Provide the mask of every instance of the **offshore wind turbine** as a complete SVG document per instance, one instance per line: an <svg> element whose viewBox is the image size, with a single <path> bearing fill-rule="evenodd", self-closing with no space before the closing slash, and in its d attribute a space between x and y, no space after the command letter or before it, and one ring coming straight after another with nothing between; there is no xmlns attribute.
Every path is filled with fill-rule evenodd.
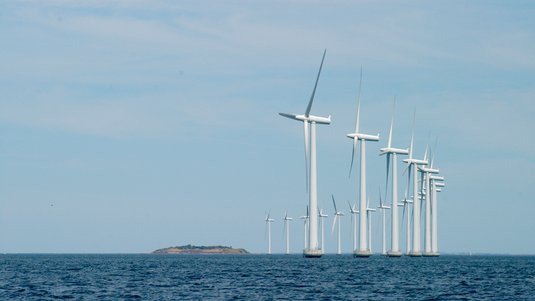
<svg viewBox="0 0 535 301"><path fill-rule="evenodd" d="M411 176L413 185L412 189L413 193L413 209L412 214L413 220L412 227L413 225L412 238L412 247L409 256L421 256L421 245L420 238L421 240L420 217L420 204L418 178L418 166L423 166L428 164L427 159L427 148L423 160L413 158L414 152L414 137L415 117L415 113L414 111L413 120L413 126L410 143L409 152L409 158L402 161L408 164L408 186L410 189L411 180ZM410 206L406 208L410 210ZM408 216L410 216L410 212L409 210ZM409 203L403 203L406 205Z"/></svg>
<svg viewBox="0 0 535 301"><path fill-rule="evenodd" d="M309 214L308 205L307 208L306 215L302 216L299 218L304 220L304 246L305 250L307 246L308 228L308 224Z"/></svg>
<svg viewBox="0 0 535 301"><path fill-rule="evenodd" d="M372 243L371 238L372 240L371 231L371 212L375 212L377 210L374 208L369 207L369 199L368 197L368 202L366 210L366 213L368 225L368 244L370 253L372 253Z"/></svg>
<svg viewBox="0 0 535 301"><path fill-rule="evenodd" d="M406 234L406 254L409 255L411 251L412 244L411 237L411 233L412 229L411 224L410 206L413 202L413 200L408 198L407 196L407 192L406 192L401 204L397 205L403 207L403 213L401 222L402 226L405 218L405 213L407 210L407 215Z"/></svg>
<svg viewBox="0 0 535 301"><path fill-rule="evenodd" d="M444 177L432 175L430 176L431 186L431 254L434 256L439 256L438 250L437 237L437 212L438 214L437 207L437 184L442 184L443 185Z"/></svg>
<svg viewBox="0 0 535 301"><path fill-rule="evenodd" d="M325 117L315 116L310 114L318 82L321 72L326 52L325 49L322 59L314 87L308 104L304 114L299 115L295 114L279 113L279 115L295 120L303 122L304 130L305 153L307 189L309 193L309 206L310 210L309 219L309 241L303 252L304 257L321 257L324 251L318 248L318 233L317 190L316 157L316 124L331 124L331 116Z"/></svg>
<svg viewBox="0 0 535 301"><path fill-rule="evenodd" d="M359 211L355 208L356 204L353 204L353 207L348 200L348 204L350 209L352 225L353 245L353 250L357 249L357 214L359 214Z"/></svg>
<svg viewBox="0 0 535 301"><path fill-rule="evenodd" d="M290 254L290 236L289 232L290 224L289 222L294 218L288 217L287 212L285 212L284 223L285 236L286 244L286 254Z"/></svg>
<svg viewBox="0 0 535 301"><path fill-rule="evenodd" d="M431 246L431 201L432 197L431 180L431 176L439 173L439 169L433 168L433 158L431 158L431 167L420 167L420 171L421 171L425 179L425 194L423 194L425 203L425 242L424 247L425 247L424 251L423 256L433 256Z"/></svg>
<svg viewBox="0 0 535 301"><path fill-rule="evenodd" d="M435 256L439 256L438 247L438 232L437 228L438 224L437 221L438 209L437 204L438 202L437 193L441 191L441 189L436 187L443 187L445 186L444 179L442 176L441 182L434 181L434 187L433 192L434 190L433 203L433 221L432 225L433 229L432 234L432 252Z"/></svg>
<svg viewBox="0 0 535 301"><path fill-rule="evenodd" d="M367 243L367 234L366 227L367 229L366 198L366 150L365 141L379 141L379 135L372 135L361 133L359 132L360 106L360 97L362 77L362 70L361 68L359 87L357 102L357 108L355 129L354 133L347 134L347 137L353 139L352 155L349 176L351 173L357 141L360 141L360 187L359 210L360 219L359 220L359 244L358 248L353 251L355 257L369 257L371 253Z"/></svg>
<svg viewBox="0 0 535 301"><path fill-rule="evenodd" d="M340 255L341 253L341 217L344 216L343 212L337 210L336 204L335 201L334 197L332 194L332 199L335 211L334 216L334 218L332 228L332 234L334 233L334 229L338 221L338 226L337 245L337 254Z"/></svg>
<svg viewBox="0 0 535 301"><path fill-rule="evenodd" d="M383 203L380 188L379 190L380 206L377 207L381 210L382 224L382 255L387 255L386 246L386 210L391 208Z"/></svg>
<svg viewBox="0 0 535 301"><path fill-rule="evenodd" d="M265 220L268 231L268 252L266 253L270 254L272 253L271 250L271 223L274 222L274 219L270 218L270 213L268 213Z"/></svg>
<svg viewBox="0 0 535 301"><path fill-rule="evenodd" d="M324 243L324 223L323 219L329 216L325 214L324 214L322 209L319 209L319 213L318 216L320 220L321 234L321 248L322 252L325 252Z"/></svg>
<svg viewBox="0 0 535 301"><path fill-rule="evenodd" d="M398 257L402 255L399 246L399 228L398 213L397 168L397 154L406 155L409 153L407 149L392 148L392 135L394 119L395 105L395 98L394 100L394 110L391 121L388 138L388 143L386 148L381 148L380 151L381 151L380 155L386 155L386 186L385 198L388 198L388 182L390 165L392 165L392 207L391 214L392 212L391 223L391 250L387 254L391 257ZM390 164L390 159L392 159L392 164Z"/></svg>

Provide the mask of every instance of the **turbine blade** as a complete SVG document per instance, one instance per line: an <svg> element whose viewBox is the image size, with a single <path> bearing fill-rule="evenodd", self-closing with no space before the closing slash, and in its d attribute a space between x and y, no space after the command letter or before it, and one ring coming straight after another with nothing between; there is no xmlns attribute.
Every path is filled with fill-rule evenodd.
<svg viewBox="0 0 535 301"><path fill-rule="evenodd" d="M322 59L318 73L316 81L314 86L313 91L311 96L307 107L305 112L305 116L308 117L311 110L312 105L315 94L315 93L319 79L326 52L326 50L325 48Z"/></svg>
<svg viewBox="0 0 535 301"><path fill-rule="evenodd" d="M386 176L385 193L385 200L389 199L388 198L388 188L389 178L390 160L390 153L387 153L386 156L387 163L386 168Z"/></svg>
<svg viewBox="0 0 535 301"><path fill-rule="evenodd" d="M413 117L413 121L411 137L409 151L409 159L412 159L413 157L414 138L415 122L416 107L414 110Z"/></svg>
<svg viewBox="0 0 535 301"><path fill-rule="evenodd" d="M336 213L335 215L332 226L331 234L332 234L333 236L335 227L338 217L338 216Z"/></svg>
<svg viewBox="0 0 535 301"><path fill-rule="evenodd" d="M333 194L331 195L332 197L332 199L335 210L335 214L338 212L335 201Z"/></svg>
<svg viewBox="0 0 535 301"><path fill-rule="evenodd" d="M353 138L353 142L352 151L350 167L349 174L349 179L351 176L353 163L354 161L355 152L357 141L357 139L355 138Z"/></svg>
<svg viewBox="0 0 535 301"><path fill-rule="evenodd" d="M380 206L383 207L383 204L382 199L380 185L379 188L379 192Z"/></svg>
<svg viewBox="0 0 535 301"><path fill-rule="evenodd" d="M349 201L348 200L349 209L350 207L350 212L354 211L351 209L353 209Z"/></svg>
<svg viewBox="0 0 535 301"><path fill-rule="evenodd" d="M396 96L394 98L393 111L390 126L388 140L388 148L391 148L392 137L393 125L395 112Z"/></svg>
<svg viewBox="0 0 535 301"><path fill-rule="evenodd" d="M309 190L309 166L310 164L309 159L309 155L310 149L309 144L310 130L308 125L308 121L304 121L303 123L304 129L304 135L305 155L305 161L306 179L305 177L306 183L306 192L310 191Z"/></svg>
<svg viewBox="0 0 535 301"><path fill-rule="evenodd" d="M295 120L300 120L296 118L298 117L297 116L296 114L280 113L278 114L280 115L287 118Z"/></svg>
<svg viewBox="0 0 535 301"><path fill-rule="evenodd" d="M361 65L360 72L360 76L358 93L357 102L356 122L355 127L355 133L357 133L359 132L359 128L360 110L360 98L361 92L362 74L362 67Z"/></svg>

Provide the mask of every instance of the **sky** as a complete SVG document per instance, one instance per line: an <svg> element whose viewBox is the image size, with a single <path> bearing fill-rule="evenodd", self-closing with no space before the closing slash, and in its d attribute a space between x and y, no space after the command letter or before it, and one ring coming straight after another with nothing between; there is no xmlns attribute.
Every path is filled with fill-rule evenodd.
<svg viewBox="0 0 535 301"><path fill-rule="evenodd" d="M318 200L329 216L326 228L326 252L336 252L335 238L331 235L332 193L346 215L342 220L342 252L349 253L352 248L348 202L356 201L358 177L348 177L352 143L345 135L354 129L359 73L362 66L361 131L381 135L381 141L367 143L368 190L372 206L378 206L379 190L384 190L386 164L378 149L385 146L396 96L393 147L408 148L415 109L415 157L422 157L427 144L434 147L435 161L448 186L439 194L439 251L535 254L535 240L531 232L535 225L535 203L530 190L535 184L535 33L535 4L530 1L243 1L4 1L0 4L0 253L145 253L159 248L186 244L227 245L262 254L267 248L264 219L269 211L276 220L272 227L274 252L284 252L282 220L285 212L297 219L291 222L291 251L303 252L303 222L296 218L305 214L306 194L302 124L279 116L279 112L302 114L306 109L324 48L327 52L311 114L332 117L332 124L317 128ZM379 217L372 217L372 250L380 250ZM406 185L405 165L398 163L400 196Z"/></svg>

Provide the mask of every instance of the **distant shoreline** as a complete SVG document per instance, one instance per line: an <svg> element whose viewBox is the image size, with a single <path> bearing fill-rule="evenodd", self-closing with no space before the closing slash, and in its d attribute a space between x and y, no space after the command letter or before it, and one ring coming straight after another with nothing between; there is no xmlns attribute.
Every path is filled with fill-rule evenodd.
<svg viewBox="0 0 535 301"><path fill-rule="evenodd" d="M217 254L251 254L243 248L235 248L224 246L204 246L186 245L182 246L170 247L156 250L150 253L153 254L179 254L183 255L188 254L204 254L208 255Z"/></svg>

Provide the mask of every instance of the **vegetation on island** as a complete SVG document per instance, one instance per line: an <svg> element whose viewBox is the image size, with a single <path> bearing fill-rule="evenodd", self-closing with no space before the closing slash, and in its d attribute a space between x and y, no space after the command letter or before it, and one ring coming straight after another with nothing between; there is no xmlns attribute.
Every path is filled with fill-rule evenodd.
<svg viewBox="0 0 535 301"><path fill-rule="evenodd" d="M156 250L151 253L156 254L248 254L249 252L242 248L235 249L231 247L218 245L219 246L197 246L189 244L188 245L171 247Z"/></svg>

